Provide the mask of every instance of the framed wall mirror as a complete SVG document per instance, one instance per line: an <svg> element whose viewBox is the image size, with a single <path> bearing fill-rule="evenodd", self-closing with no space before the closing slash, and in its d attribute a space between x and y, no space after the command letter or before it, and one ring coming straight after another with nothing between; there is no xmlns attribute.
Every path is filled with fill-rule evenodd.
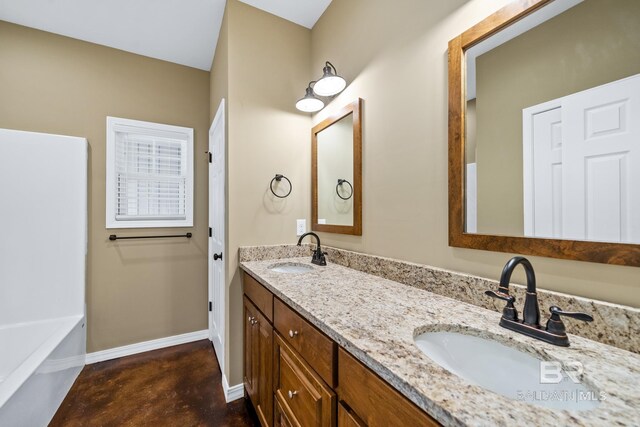
<svg viewBox="0 0 640 427"><path fill-rule="evenodd" d="M355 235L362 235L362 139L361 114L362 100L358 99L312 128L312 230L316 231Z"/></svg>
<svg viewBox="0 0 640 427"><path fill-rule="evenodd" d="M449 246L624 265L640 266L640 54L640 2L636 0L517 0L449 42Z"/></svg>

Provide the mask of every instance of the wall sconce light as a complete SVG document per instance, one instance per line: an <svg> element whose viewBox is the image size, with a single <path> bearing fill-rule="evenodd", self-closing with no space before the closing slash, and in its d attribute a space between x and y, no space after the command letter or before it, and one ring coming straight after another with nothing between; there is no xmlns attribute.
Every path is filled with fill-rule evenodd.
<svg viewBox="0 0 640 427"><path fill-rule="evenodd" d="M337 74L336 68L330 62L326 61L323 70L323 75L319 80L310 82L306 90L306 95L296 102L296 109L305 112L316 112L321 110L325 105L324 101L317 97L331 97L336 95L346 88L346 80Z"/></svg>
<svg viewBox="0 0 640 427"><path fill-rule="evenodd" d="M313 90L316 95L327 97L336 95L342 91L346 87L346 83L345 79L337 75L337 71L331 62L326 61L325 66L323 69L323 77L317 81L313 88Z"/></svg>
<svg viewBox="0 0 640 427"><path fill-rule="evenodd" d="M315 96L313 92L312 85L316 85L316 81L311 81L306 90L306 94L304 97L297 101L296 106L297 109L304 112L316 112L321 110L325 105L323 101Z"/></svg>

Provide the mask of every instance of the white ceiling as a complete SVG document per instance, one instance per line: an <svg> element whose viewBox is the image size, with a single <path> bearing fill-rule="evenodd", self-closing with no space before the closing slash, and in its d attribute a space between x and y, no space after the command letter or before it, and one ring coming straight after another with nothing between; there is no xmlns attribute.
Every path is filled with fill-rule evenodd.
<svg viewBox="0 0 640 427"><path fill-rule="evenodd" d="M305 27L311 29L322 15L332 0L239 0L242 2Z"/></svg>
<svg viewBox="0 0 640 427"><path fill-rule="evenodd" d="M225 6L225 0L0 0L0 20L6 21L150 57L209 71L214 55ZM332 0L240 0L246 3L311 29Z"/></svg>

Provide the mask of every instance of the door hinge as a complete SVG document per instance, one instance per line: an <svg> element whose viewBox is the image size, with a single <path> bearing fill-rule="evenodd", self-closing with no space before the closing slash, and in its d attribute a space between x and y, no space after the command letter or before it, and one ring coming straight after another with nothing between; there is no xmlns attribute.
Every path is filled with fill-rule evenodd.
<svg viewBox="0 0 640 427"><path fill-rule="evenodd" d="M212 310L212 303L213 302L209 301L208 306L209 311L211 312Z"/></svg>
<svg viewBox="0 0 640 427"><path fill-rule="evenodd" d="M210 151L208 154L209 159L209 163L212 163L212 154Z"/></svg>
<svg viewBox="0 0 640 427"><path fill-rule="evenodd" d="M209 236L210 237L212 237L212 229L210 226L208 230Z"/></svg>

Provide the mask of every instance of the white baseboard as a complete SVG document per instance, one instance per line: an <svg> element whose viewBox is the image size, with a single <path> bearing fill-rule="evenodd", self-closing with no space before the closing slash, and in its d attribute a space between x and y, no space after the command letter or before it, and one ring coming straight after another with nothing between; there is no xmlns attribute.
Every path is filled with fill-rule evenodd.
<svg viewBox="0 0 640 427"><path fill-rule="evenodd" d="M191 342L210 338L208 330L202 330L183 334L162 338L114 348L86 354L86 364L91 364L99 362L118 358L158 349Z"/></svg>
<svg viewBox="0 0 640 427"><path fill-rule="evenodd" d="M222 384L226 402L228 403L239 399L244 397L244 384L241 383L230 387L227 380L226 376L223 372L222 377Z"/></svg>

